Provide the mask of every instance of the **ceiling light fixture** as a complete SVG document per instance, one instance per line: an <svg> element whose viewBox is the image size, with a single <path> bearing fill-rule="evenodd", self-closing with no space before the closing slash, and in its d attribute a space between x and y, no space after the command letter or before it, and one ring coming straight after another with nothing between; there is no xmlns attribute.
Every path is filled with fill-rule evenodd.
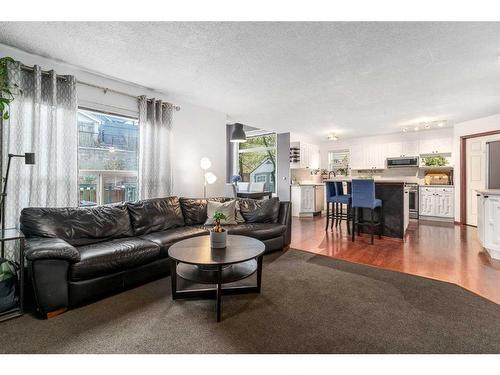
<svg viewBox="0 0 500 375"><path fill-rule="evenodd" d="M407 132L408 130L408 128L403 128L403 132Z"/></svg>
<svg viewBox="0 0 500 375"><path fill-rule="evenodd" d="M427 123L427 124L424 125L425 130L426 129L430 129L431 125Z"/></svg>
<svg viewBox="0 0 500 375"><path fill-rule="evenodd" d="M417 125L414 129L414 131L419 131L419 127Z"/></svg>
<svg viewBox="0 0 500 375"><path fill-rule="evenodd" d="M329 134L328 136L328 140L338 141L339 139L339 137L332 133L333 134Z"/></svg>

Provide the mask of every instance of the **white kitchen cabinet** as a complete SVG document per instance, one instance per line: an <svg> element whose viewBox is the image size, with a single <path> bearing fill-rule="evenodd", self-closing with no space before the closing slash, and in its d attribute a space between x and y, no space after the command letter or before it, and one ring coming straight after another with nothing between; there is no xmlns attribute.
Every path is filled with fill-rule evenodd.
<svg viewBox="0 0 500 375"><path fill-rule="evenodd" d="M477 202L477 230L480 243L484 246L484 226L485 204L486 198L485 200L482 194L478 194L477 197L478 201Z"/></svg>
<svg viewBox="0 0 500 375"><path fill-rule="evenodd" d="M355 170L364 169L365 165L365 147L362 145L352 145L350 151L350 165L351 169Z"/></svg>
<svg viewBox="0 0 500 375"><path fill-rule="evenodd" d="M414 156L419 156L419 141L409 141L407 142L392 142L384 144L383 147L384 159L389 158L409 157Z"/></svg>
<svg viewBox="0 0 500 375"><path fill-rule="evenodd" d="M395 158L402 157L403 153L403 143L401 142L392 142L386 144L386 157L389 158Z"/></svg>
<svg viewBox="0 0 500 375"><path fill-rule="evenodd" d="M420 189L419 200L420 204L419 211L419 215L431 218L454 220L454 191L453 187L449 187L421 186Z"/></svg>
<svg viewBox="0 0 500 375"><path fill-rule="evenodd" d="M420 192L419 201L420 205L419 210L419 215L422 216L434 216L434 206L435 194L432 188L420 188Z"/></svg>
<svg viewBox="0 0 500 375"><path fill-rule="evenodd" d="M292 216L311 216L320 213L324 207L324 185L292 185Z"/></svg>
<svg viewBox="0 0 500 375"><path fill-rule="evenodd" d="M366 149L367 154L366 161L366 169L385 169L386 156L385 151L385 144L370 144Z"/></svg>
<svg viewBox="0 0 500 375"><path fill-rule="evenodd" d="M293 142L290 147L299 148L300 161L289 164L291 168L302 168L319 169L320 165L320 153L318 145L309 144L301 142Z"/></svg>
<svg viewBox="0 0 500 375"><path fill-rule="evenodd" d="M356 170L385 169L386 154L385 151L385 144L360 144L358 145L353 145L350 151L351 165L351 169Z"/></svg>
<svg viewBox="0 0 500 375"><path fill-rule="evenodd" d="M314 210L315 204L314 206L315 198L315 190L314 186L302 186L301 189L301 212L313 212Z"/></svg>
<svg viewBox="0 0 500 375"><path fill-rule="evenodd" d="M419 145L419 154L423 155L436 154L447 154L452 152L452 143L451 138L435 138L433 139L426 139L420 140Z"/></svg>
<svg viewBox="0 0 500 375"><path fill-rule="evenodd" d="M480 243L488 252L492 259L500 260L500 190L488 191L480 192L478 199L478 231Z"/></svg>
<svg viewBox="0 0 500 375"><path fill-rule="evenodd" d="M417 141L409 141L405 142L402 142L402 157L406 157L417 156L419 155L419 142Z"/></svg>
<svg viewBox="0 0 500 375"><path fill-rule="evenodd" d="M445 191L441 191L441 189L437 189L438 191L436 194L436 215L434 216L449 218L454 218L454 196L453 192Z"/></svg>

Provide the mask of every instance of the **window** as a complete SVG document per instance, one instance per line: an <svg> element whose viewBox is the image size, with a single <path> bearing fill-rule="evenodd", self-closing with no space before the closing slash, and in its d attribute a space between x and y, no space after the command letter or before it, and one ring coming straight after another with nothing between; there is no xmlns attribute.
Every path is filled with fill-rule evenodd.
<svg viewBox="0 0 500 375"><path fill-rule="evenodd" d="M276 170L276 134L263 134L251 135L251 132L247 132L247 142L239 144L238 156L239 172L243 182L264 182L264 191L275 192Z"/></svg>
<svg viewBox="0 0 500 375"><path fill-rule="evenodd" d="M255 175L255 182L265 182L263 183L267 182L267 176L264 174L259 174Z"/></svg>
<svg viewBox="0 0 500 375"><path fill-rule="evenodd" d="M349 167L349 150L336 150L334 151L328 151L328 167L330 171L340 171L342 175L346 175Z"/></svg>
<svg viewBox="0 0 500 375"><path fill-rule="evenodd" d="M80 206L87 206L137 200L138 167L138 119L105 114L101 112L79 109L78 114L79 143L78 150Z"/></svg>

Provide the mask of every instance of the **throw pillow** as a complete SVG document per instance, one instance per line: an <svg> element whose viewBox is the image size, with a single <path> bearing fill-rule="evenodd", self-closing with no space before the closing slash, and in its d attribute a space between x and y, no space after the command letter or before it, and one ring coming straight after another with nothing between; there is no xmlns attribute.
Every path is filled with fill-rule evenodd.
<svg viewBox="0 0 500 375"><path fill-rule="evenodd" d="M236 220L238 224L241 224L246 222L244 217L242 215L240 209L240 203L237 199L236 201Z"/></svg>
<svg viewBox="0 0 500 375"><path fill-rule="evenodd" d="M240 199L240 207L241 213L247 223L277 223L279 215L280 205L279 199L276 197L272 197L274 198L264 200L244 199Z"/></svg>
<svg viewBox="0 0 500 375"><path fill-rule="evenodd" d="M221 212L226 216L226 220L221 220L221 225L226 225L237 224L236 217L236 200L231 200L227 202L223 202L209 201L207 203L207 218L204 225L215 225L215 221L212 216L217 212Z"/></svg>

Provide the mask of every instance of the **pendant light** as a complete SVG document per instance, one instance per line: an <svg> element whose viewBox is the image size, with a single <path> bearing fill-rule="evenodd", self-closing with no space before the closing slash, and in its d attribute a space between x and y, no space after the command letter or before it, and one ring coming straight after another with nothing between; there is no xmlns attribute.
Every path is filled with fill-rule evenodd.
<svg viewBox="0 0 500 375"><path fill-rule="evenodd" d="M231 142L240 143L246 142L246 135L243 129L243 124L239 123L235 123L233 126L233 129L230 140Z"/></svg>

